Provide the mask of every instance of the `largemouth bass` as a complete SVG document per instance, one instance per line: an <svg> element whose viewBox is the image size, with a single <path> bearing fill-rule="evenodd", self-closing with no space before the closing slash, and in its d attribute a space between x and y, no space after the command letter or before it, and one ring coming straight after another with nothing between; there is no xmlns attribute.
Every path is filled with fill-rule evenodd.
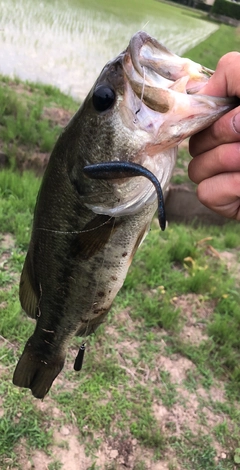
<svg viewBox="0 0 240 470"><path fill-rule="evenodd" d="M63 367L69 342L74 335L86 336L94 332L104 320L116 295L123 283L135 252L147 233L158 204L156 186L143 175L135 178L134 164L146 169L160 182L163 192L168 184L174 167L178 143L185 138L206 127L234 106L227 98L204 96L198 93L213 72L189 60L178 57L144 32L139 32L132 37L126 50L104 67L99 77L80 108L60 136L51 155L37 199L31 239L20 280L20 302L26 313L36 320L35 332L28 340L14 373L13 382L17 386L30 388L35 397L42 398L46 395L55 379ZM84 344L76 363L76 369L81 368ZM120 173L114 170L114 164L124 163ZM104 166L96 171L96 165L102 162ZM160 222L164 228L164 216L160 215ZM109 163L113 164L110 170L105 165Z"/></svg>

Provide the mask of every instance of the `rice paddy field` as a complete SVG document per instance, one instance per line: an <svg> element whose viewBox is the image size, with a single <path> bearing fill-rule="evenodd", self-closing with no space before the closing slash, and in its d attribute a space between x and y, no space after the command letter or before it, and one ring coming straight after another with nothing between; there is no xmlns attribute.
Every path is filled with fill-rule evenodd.
<svg viewBox="0 0 240 470"><path fill-rule="evenodd" d="M53 1L45 0L40 1L32 0L1 0L0 33L0 73L18 77L24 80L37 81L54 85L78 99L84 98L104 65L126 47L130 38L136 31L143 29L162 42L174 52L181 54L201 42L218 29L218 25L208 21L204 21L199 13L189 14L189 10L170 6L166 4L151 0L136 0L116 2L109 0L57 0Z"/></svg>
<svg viewBox="0 0 240 470"><path fill-rule="evenodd" d="M0 208L0 470L240 470L240 308L240 223L229 222L222 226L201 226L170 223L163 234L154 218L150 233L136 254L123 287L116 299L105 323L87 341L84 365L81 372L74 372L73 363L83 339L75 338L70 345L65 366L43 401L33 398L30 392L13 386L12 375L25 343L34 330L34 324L21 309L18 296L19 279L29 242L34 208L43 170L57 137L79 105L72 97L62 93L54 84L80 99L89 85L97 76L104 62L124 48L132 33L148 24L146 30L160 39L165 34L164 41L176 52L180 52L213 69L219 57L229 50L240 50L240 35L238 29L210 22L198 12L148 0L124 3L84 1L55 2L1 1L0 23L0 69ZM175 176L179 182L187 180L187 164L190 158L185 147L180 151ZM86 51L84 75L77 53ZM54 42L64 39L62 47L58 43L59 63ZM24 82L15 77L42 82L47 84ZM174 44L180 23L184 29ZM197 40L193 32L193 24L198 25Z"/></svg>

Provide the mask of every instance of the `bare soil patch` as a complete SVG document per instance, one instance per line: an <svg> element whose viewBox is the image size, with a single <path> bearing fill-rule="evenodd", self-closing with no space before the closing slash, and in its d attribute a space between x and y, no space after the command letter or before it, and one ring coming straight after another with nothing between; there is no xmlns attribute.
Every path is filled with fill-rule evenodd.
<svg viewBox="0 0 240 470"><path fill-rule="evenodd" d="M49 122L53 125L57 125L63 128L67 126L68 123L73 115L73 113L59 107L44 107L43 110L42 117L49 120Z"/></svg>

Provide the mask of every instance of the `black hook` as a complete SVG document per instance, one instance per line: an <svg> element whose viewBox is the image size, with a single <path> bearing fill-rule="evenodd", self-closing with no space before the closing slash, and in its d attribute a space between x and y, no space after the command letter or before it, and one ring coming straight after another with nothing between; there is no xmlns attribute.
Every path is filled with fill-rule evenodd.
<svg viewBox="0 0 240 470"><path fill-rule="evenodd" d="M74 369L75 371L79 371L83 368L82 367L84 356L86 345L86 344L87 343L83 342L80 348L74 363Z"/></svg>

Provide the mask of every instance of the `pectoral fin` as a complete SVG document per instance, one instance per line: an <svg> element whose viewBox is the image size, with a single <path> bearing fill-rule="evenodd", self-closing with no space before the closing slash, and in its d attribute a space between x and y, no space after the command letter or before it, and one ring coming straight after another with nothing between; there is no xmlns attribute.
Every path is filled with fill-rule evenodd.
<svg viewBox="0 0 240 470"><path fill-rule="evenodd" d="M100 251L107 243L110 237L113 233L119 223L117 223L115 218L104 215L97 215L92 219L76 237L71 247L71 255L75 257L76 256L81 259L86 260L92 257L96 253Z"/></svg>

